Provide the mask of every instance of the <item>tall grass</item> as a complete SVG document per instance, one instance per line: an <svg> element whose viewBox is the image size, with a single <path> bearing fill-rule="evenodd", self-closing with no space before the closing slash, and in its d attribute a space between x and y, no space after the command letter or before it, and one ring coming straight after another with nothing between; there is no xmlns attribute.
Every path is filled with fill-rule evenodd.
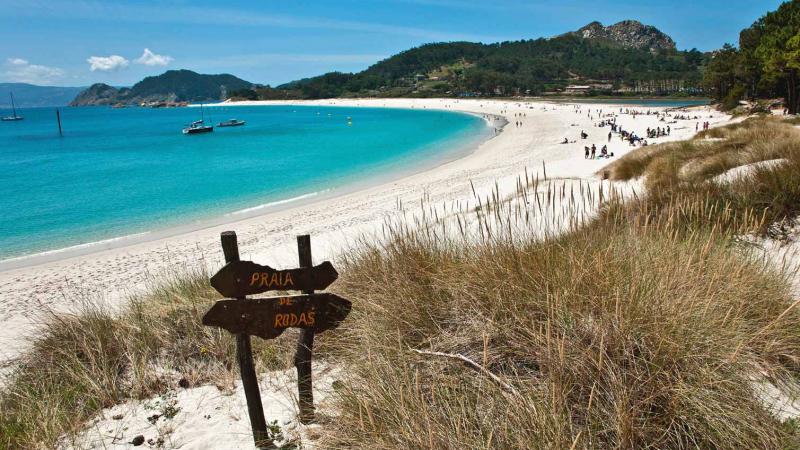
<svg viewBox="0 0 800 450"><path fill-rule="evenodd" d="M781 120L773 118L752 118L738 124L709 130L686 142L665 144L629 154L605 170L605 175L612 180L627 180L643 177L648 193L648 213L658 215L683 214L687 208L678 205L686 203L703 206L705 210L717 212L704 220L707 224L718 220L717 213L723 212L730 220L723 221L718 225L735 228L737 220L755 215L761 217L758 232L772 235L788 220L793 220L800 212L800 130ZM715 182L713 178L733 168L770 160L779 160L779 164L752 166L742 175L726 182ZM691 220L690 225L703 225L701 220Z"/></svg>
<svg viewBox="0 0 800 450"><path fill-rule="evenodd" d="M751 383L753 376L764 376L784 386L800 373L800 312L793 304L784 276L738 254L731 248L731 236L705 231L677 234L671 226L635 226L607 223L570 232L558 239L521 244L496 242L456 245L433 242L424 234L403 234L384 247L370 246L348 262L340 288L358 303L337 345L351 374L340 394L340 415L328 437L330 447L391 448L781 448L790 439L778 422L765 411ZM418 354L414 348L464 356L478 363L514 387L514 392L456 361Z"/></svg>
<svg viewBox="0 0 800 450"><path fill-rule="evenodd" d="M797 142L788 142L795 132L778 123L775 134L787 140L767 147L749 141L759 135L751 122L712 132L736 141L716 144L692 142L645 150L613 167L619 180L647 175L648 195L624 198L606 190L604 207L581 210L582 221L563 223L561 214L583 204L595 204L599 192L581 189L575 201L564 184L522 185L513 199L477 198L472 221L459 217L449 231L438 217L432 225L391 229L385 246L368 242L348 260L339 289L357 302L354 312L335 342L350 374L339 394L339 417L328 431L326 445L335 448L683 448L800 448L796 433L767 413L754 381L767 379L795 396L800 369L800 307L789 291L787 277L740 252L739 235L767 230L772 222L792 219L799 205L795 159ZM789 164L758 170L724 187L707 182L709 176L740 164L775 158L789 158ZM681 178L681 168L691 161L709 158L722 165L718 169L697 171L690 179ZM677 148L682 154L677 159L664 154Z"/></svg>
<svg viewBox="0 0 800 450"><path fill-rule="evenodd" d="M121 314L114 313L98 303L85 303L70 314L49 315L42 318L43 323L30 351L24 355L8 378L0 396L0 448L27 449L52 446L59 438L80 430L85 422L105 407L109 407L128 399L145 399L184 386L193 386L212 383L223 389L232 389L234 377L235 345L227 332L202 326L199 319L219 296L208 284L208 276L202 272L167 275L146 295L135 297ZM280 351L281 341L254 341L254 351L261 370L289 367L288 351Z"/></svg>

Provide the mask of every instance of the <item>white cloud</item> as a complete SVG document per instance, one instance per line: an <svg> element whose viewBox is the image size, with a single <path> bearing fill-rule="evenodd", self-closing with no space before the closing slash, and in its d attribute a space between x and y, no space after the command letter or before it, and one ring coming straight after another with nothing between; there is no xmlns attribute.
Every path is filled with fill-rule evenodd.
<svg viewBox="0 0 800 450"><path fill-rule="evenodd" d="M169 56L156 54L151 51L146 47L141 57L135 60L136 63L145 65L150 66L165 66L169 64L174 59Z"/></svg>
<svg viewBox="0 0 800 450"><path fill-rule="evenodd" d="M27 60L20 58L7 58L4 69L0 75L2 78L11 82L19 82L35 84L51 84L62 79L65 74L64 70L56 67L51 67L42 65L32 64Z"/></svg>
<svg viewBox="0 0 800 450"><path fill-rule="evenodd" d="M90 70L93 71L104 71L102 72L115 71L126 67L129 65L129 61L123 57L118 55L113 55L106 57L92 56L86 60L90 65Z"/></svg>

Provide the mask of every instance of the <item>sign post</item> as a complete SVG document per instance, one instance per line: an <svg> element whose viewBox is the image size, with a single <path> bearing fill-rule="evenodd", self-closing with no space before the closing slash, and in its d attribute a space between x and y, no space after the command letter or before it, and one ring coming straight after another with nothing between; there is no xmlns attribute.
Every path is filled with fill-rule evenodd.
<svg viewBox="0 0 800 450"><path fill-rule="evenodd" d="M263 411L258 383L253 361L250 335L239 332L236 336L236 352L244 391L248 407L248 411L256 447L271 446L272 442L268 440L267 427ZM240 261L237 237L234 231L226 231L221 234L221 242L226 264L234 263ZM246 302L245 296L235 298L237 302Z"/></svg>
<svg viewBox="0 0 800 450"><path fill-rule="evenodd" d="M311 423L314 418L314 410L312 384L312 364L311 360L312 356L314 339L314 330L306 328L301 330L295 353L294 362L297 371L298 379L298 399L301 423L306 424ZM312 256L310 242L310 235L297 236L297 240L299 259L299 266L302 268L308 268L312 267ZM302 291L304 294L313 295L314 289Z"/></svg>
<svg viewBox="0 0 800 450"><path fill-rule="evenodd" d="M215 303L202 319L203 325L223 328L237 336L237 356L255 442L259 448L275 448L268 433L253 361L250 336L254 335L266 339L275 339L288 328L301 328L294 361L298 376L298 393L299 415L301 423L308 424L314 421L314 411L312 385L312 364L314 334L336 328L350 312L351 305L349 301L334 294L313 292L326 288L338 278L338 274L329 261L313 267L309 235L297 236L300 268L296 269L278 270L248 261L240 261L236 233L229 231L221 234L226 265L211 278L211 285L219 292L228 298ZM250 299L246 296L272 291L290 291L302 291L302 295Z"/></svg>

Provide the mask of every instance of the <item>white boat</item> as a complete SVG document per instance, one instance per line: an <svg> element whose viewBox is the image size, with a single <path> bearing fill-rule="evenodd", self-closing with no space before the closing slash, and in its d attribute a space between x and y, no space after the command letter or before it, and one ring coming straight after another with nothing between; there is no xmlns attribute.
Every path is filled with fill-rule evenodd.
<svg viewBox="0 0 800 450"><path fill-rule="evenodd" d="M187 135L192 134L199 134L213 132L213 125L204 125L204 116L203 107L202 103L200 107L201 111L201 120L193 122L187 127L182 130L183 134Z"/></svg>
<svg viewBox="0 0 800 450"><path fill-rule="evenodd" d="M232 119L218 123L216 127L227 127L242 126L246 124L246 122L242 120Z"/></svg>
<svg viewBox="0 0 800 450"><path fill-rule="evenodd" d="M10 93L11 102L13 114L14 115L1 118L0 120L8 122L15 121L19 121L24 119L24 117L17 115L16 111L13 97L13 93Z"/></svg>

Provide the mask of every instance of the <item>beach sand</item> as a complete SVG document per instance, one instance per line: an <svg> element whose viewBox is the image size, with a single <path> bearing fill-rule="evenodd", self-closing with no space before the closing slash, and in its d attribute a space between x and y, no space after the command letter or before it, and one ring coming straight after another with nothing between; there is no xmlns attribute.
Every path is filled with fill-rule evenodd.
<svg viewBox="0 0 800 450"><path fill-rule="evenodd" d="M418 173L353 191L332 192L325 196L297 204L289 203L276 210L265 209L264 214L243 219L234 215L226 216L227 223L187 232L162 233L157 239L126 245L116 242L94 247L90 253L72 257L69 252L58 252L33 260L35 264L0 272L0 362L7 361L25 349L44 311L70 311L84 302L93 302L114 307L121 305L128 296L159 282L166 274L183 273L200 268L215 270L224 263L218 237L222 231L235 230L238 234L241 257L276 267L289 267L297 264L295 235L311 234L314 262L332 259L351 246L359 236L380 231L382 224L398 215L400 210L411 211L424 199L427 204L464 205L477 194L484 195L497 188L503 195L513 195L518 177L525 173L542 175L544 165L549 179L597 180L596 172L616 159L585 160L583 151L584 145L596 144L598 149L607 143L617 158L635 149L615 136L609 144L607 137L610 128L597 128L600 108L606 114L620 111L620 106L584 103L577 105L518 101L431 99L371 99L367 100L328 100L308 102L241 102L224 106L268 104L306 104L330 106L359 106L447 110L504 117L509 124L500 132L461 158ZM696 107L689 114L700 118L671 124L672 135L647 141L651 144L688 138L695 134L696 123L708 121L713 125L726 124L731 118L708 107ZM616 123L642 137L647 128L666 127L656 116L621 114ZM622 107L642 112L666 109L638 106ZM578 135L584 129L590 138L583 142ZM560 145L565 137L577 143ZM500 121L488 126L501 127Z"/></svg>

